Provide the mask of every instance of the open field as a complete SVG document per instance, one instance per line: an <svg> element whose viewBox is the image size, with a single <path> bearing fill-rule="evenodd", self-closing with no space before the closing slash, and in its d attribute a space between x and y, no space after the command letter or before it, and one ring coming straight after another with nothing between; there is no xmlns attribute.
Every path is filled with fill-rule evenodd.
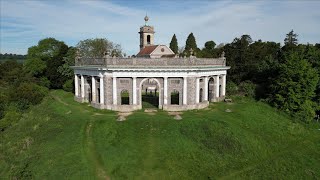
<svg viewBox="0 0 320 180"><path fill-rule="evenodd" d="M51 91L50 96L39 105L32 108L30 112L25 114L19 122L0 134L0 177L8 178L65 179L226 179L320 179L320 134L319 125L314 124L306 126L298 123L294 123L285 115L276 111L268 105L245 98L234 99L234 103L212 103L208 109L183 112L180 121L174 120L173 116L163 111L159 111L154 115L138 111L127 117L126 121L118 122L116 112L95 109L85 104L79 104L73 100L73 94L60 91ZM233 112L225 112L226 108Z"/></svg>

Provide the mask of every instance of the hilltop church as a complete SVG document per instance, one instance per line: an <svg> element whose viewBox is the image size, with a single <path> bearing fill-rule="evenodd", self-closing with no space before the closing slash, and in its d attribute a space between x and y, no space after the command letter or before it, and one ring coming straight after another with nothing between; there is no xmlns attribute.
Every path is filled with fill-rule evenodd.
<svg viewBox="0 0 320 180"><path fill-rule="evenodd" d="M88 102L94 107L102 109L107 109L117 111L131 111L146 108L154 107L169 111L179 111L204 108L208 106L210 102L215 102L223 100L225 96L226 82L226 78L227 70L231 68L226 65L226 59L223 53L220 58L196 58L195 56L185 57L178 57L170 48L165 45L154 45L154 38L155 31L153 26L148 25L149 17L144 17L145 23L140 29L140 50L135 57L130 57L126 58L120 57L110 57L107 52L104 57L99 59L76 57L74 69L75 79L75 100L79 102Z"/></svg>

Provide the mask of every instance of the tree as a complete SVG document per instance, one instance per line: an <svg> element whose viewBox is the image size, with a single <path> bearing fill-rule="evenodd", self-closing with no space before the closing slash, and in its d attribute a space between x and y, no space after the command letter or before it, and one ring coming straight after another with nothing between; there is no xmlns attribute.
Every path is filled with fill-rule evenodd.
<svg viewBox="0 0 320 180"><path fill-rule="evenodd" d="M311 121L314 117L316 108L316 104L312 101L315 95L315 92L319 78L317 72L311 65L307 60L303 59L303 57L295 52L285 55L285 62L279 66L279 74L276 78L272 86L272 94L270 97L271 102L278 108L287 112L298 118L303 121L307 122Z"/></svg>
<svg viewBox="0 0 320 180"><path fill-rule="evenodd" d="M293 45L297 45L298 43L298 38L297 40L298 35L293 32L295 31L291 30L287 35L286 33L286 38L284 40L284 44L287 45L291 46Z"/></svg>
<svg viewBox="0 0 320 180"><path fill-rule="evenodd" d="M216 43L213 41L207 41L205 44L203 50L202 48L200 55L201 53L200 57L205 58L211 58L219 56L217 55L218 51L216 51L215 47Z"/></svg>
<svg viewBox="0 0 320 180"><path fill-rule="evenodd" d="M188 55L186 56L190 56L190 50L192 49L194 53L198 53L199 50L197 46L195 37L194 37L193 33L190 33L187 38L186 42L185 49L184 53Z"/></svg>
<svg viewBox="0 0 320 180"><path fill-rule="evenodd" d="M63 63L63 58L66 54L68 50L68 46L63 42L57 40L53 38L46 38L39 41L37 46L33 46L28 49L27 59L24 67L27 72L36 77L40 79L46 79L50 81L50 88L61 88L65 81L66 81L66 77L60 74L57 70Z"/></svg>
<svg viewBox="0 0 320 180"><path fill-rule="evenodd" d="M122 53L121 46L112 42L107 39L103 38L97 38L93 39L89 39L83 40L78 43L76 47L78 49L80 57L87 58L101 58L103 57L105 52L110 52L108 53L112 56L122 57Z"/></svg>
<svg viewBox="0 0 320 180"><path fill-rule="evenodd" d="M176 54L178 54L178 44L177 39L175 34L174 34L171 40L170 45L170 49Z"/></svg>

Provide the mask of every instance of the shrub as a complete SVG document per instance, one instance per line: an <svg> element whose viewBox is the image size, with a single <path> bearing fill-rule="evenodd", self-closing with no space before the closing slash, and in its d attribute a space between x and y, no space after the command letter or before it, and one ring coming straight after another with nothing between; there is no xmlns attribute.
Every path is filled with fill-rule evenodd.
<svg viewBox="0 0 320 180"><path fill-rule="evenodd" d="M33 83L22 83L16 88L12 88L9 95L10 101L17 103L21 109L25 109L30 105L34 105L40 103L44 97L45 97L48 92L48 89L46 88Z"/></svg>
<svg viewBox="0 0 320 180"><path fill-rule="evenodd" d="M250 81L243 81L245 82L241 82L239 86L239 88L241 92L242 93L246 96L251 97L255 97L256 85Z"/></svg>
<svg viewBox="0 0 320 180"><path fill-rule="evenodd" d="M74 90L74 82L71 78L70 80L67 80L63 85L63 89L68 92L73 92Z"/></svg>
<svg viewBox="0 0 320 180"><path fill-rule="evenodd" d="M229 81L228 83L227 81L226 88L227 95L230 95L228 96L233 95L237 94L237 93L239 89L237 85L232 81Z"/></svg>

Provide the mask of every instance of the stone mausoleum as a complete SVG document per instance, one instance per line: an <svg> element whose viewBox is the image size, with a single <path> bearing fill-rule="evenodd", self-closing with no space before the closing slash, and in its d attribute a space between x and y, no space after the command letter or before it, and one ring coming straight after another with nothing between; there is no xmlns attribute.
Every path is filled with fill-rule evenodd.
<svg viewBox="0 0 320 180"><path fill-rule="evenodd" d="M185 57L178 57L170 48L165 45L154 45L154 27L147 25L148 17L146 16L144 26L140 27L140 52L135 56L125 58L121 57L110 57L107 52L104 57L99 59L93 58L86 58L76 57L74 69L75 79L75 100L81 102L89 102L93 107L118 111L130 111L142 109L144 105L150 106L169 111L179 111L204 108L208 106L210 102L217 102L223 100L225 96L226 82L226 77L227 71L230 67L226 66L226 60L223 53L220 58L196 58L195 56Z"/></svg>

